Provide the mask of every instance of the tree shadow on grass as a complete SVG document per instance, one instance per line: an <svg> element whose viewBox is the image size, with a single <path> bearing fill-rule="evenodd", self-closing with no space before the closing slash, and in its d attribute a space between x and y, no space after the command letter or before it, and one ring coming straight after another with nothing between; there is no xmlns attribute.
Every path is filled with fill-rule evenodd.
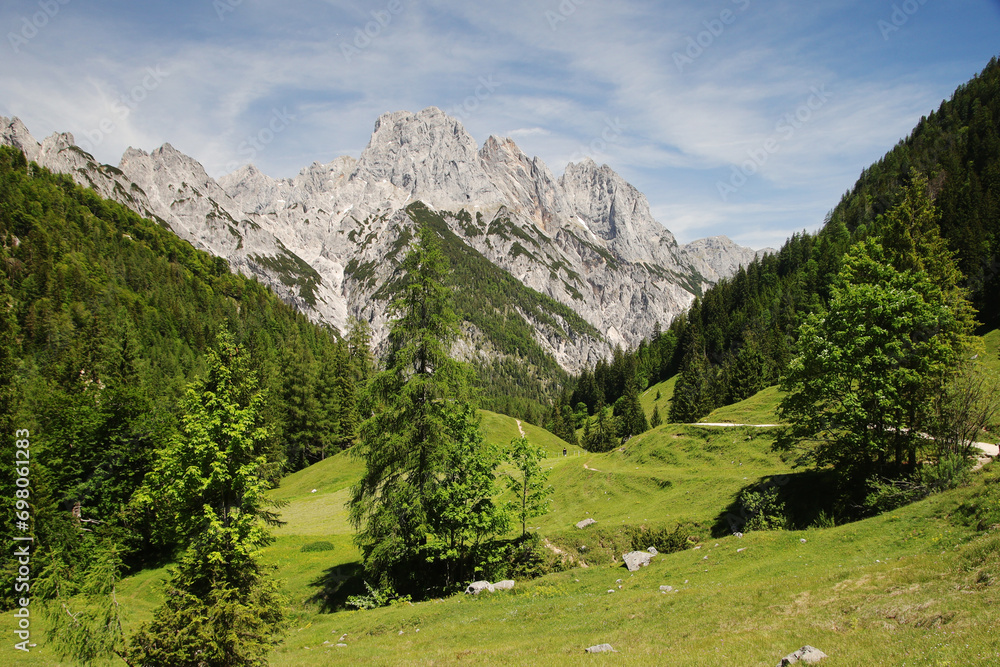
<svg viewBox="0 0 1000 667"><path fill-rule="evenodd" d="M363 578L363 568L360 563L354 562L329 568L318 578L310 583L310 587L318 588L317 592L309 598L308 602L317 604L323 614L342 610L346 608L346 601L349 596L362 594L366 593Z"/></svg>
<svg viewBox="0 0 1000 667"><path fill-rule="evenodd" d="M837 501L838 495L838 477L831 470L811 470L798 473L768 476L744 487L737 493L730 504L717 516L712 529L712 536L717 538L740 532L745 532L749 525L770 519L784 520L784 528L800 530L834 518L838 513ZM747 502L747 494L754 494L763 502L757 505Z"/></svg>

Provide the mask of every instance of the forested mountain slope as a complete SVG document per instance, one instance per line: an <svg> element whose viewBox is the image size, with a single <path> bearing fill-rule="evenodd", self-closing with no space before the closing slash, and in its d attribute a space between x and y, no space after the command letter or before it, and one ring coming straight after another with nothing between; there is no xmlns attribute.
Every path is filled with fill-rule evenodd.
<svg viewBox="0 0 1000 667"><path fill-rule="evenodd" d="M581 376L574 394L563 401L585 402L593 412L599 400L611 405L625 390L622 370L632 365L640 382L658 382L680 371L670 419L692 422L718 406L739 401L774 383L787 364L797 328L808 314L824 306L846 250L857 240L879 232L879 217L897 205L915 174L928 178L934 203L940 213L940 231L956 257L984 330L995 328L1000 318L1000 62L995 57L979 75L959 88L881 160L863 171L855 186L830 213L819 232L794 234L777 253L759 258L706 291L673 325L610 366L601 364Z"/></svg>
<svg viewBox="0 0 1000 667"><path fill-rule="evenodd" d="M30 433L31 477L39 573L51 552L77 550L75 518L115 525L135 562L155 555L149 544L156 518L130 515L125 508L151 466L157 450L177 432L180 397L188 383L205 371L205 355L221 331L228 330L240 348L249 352L253 367L267 388L270 432L267 448L273 477L338 451L354 439L356 384L369 361L363 339L353 347L297 312L258 282L230 272L225 260L196 249L170 232L60 175L27 163L21 152L0 146L0 418L7 433L20 428ZM13 490L13 466L4 466L0 485ZM2 452L13 462L13 439L5 437ZM12 513L13 493L2 501ZM8 538L14 529L8 521L2 531Z"/></svg>

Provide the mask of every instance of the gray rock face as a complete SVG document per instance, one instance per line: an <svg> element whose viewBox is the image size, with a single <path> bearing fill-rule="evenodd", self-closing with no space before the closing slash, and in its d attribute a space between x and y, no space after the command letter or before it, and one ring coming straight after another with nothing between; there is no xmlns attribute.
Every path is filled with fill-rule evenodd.
<svg viewBox="0 0 1000 667"><path fill-rule="evenodd" d="M647 551L633 551L622 555L622 558L628 570L633 572L649 565L654 555Z"/></svg>
<svg viewBox="0 0 1000 667"><path fill-rule="evenodd" d="M719 236L683 246L651 215L646 198L610 168L587 160L570 165L558 180L539 158L528 158L513 141L490 136L481 148L457 120L432 107L416 113L401 111L379 117L370 141L358 159L339 157L326 164L314 163L290 179L273 179L249 165L215 181L197 162L167 144L149 153L129 148L117 168L97 164L93 157L75 146L71 134L57 134L37 143L19 120L0 118L0 143L17 147L31 159L162 223L196 246L228 260L233 270L255 276L312 319L343 330L350 314L371 321L376 345L386 337L385 302L374 298L401 261L400 239L415 226L404 208L417 200L444 214L450 229L472 248L528 286L570 307L601 333L601 340L584 335L572 337L522 312L541 346L571 373L608 355L614 345L632 346L651 335L657 322L664 326L692 303L694 286L705 287L751 260L755 253Z"/></svg>
<svg viewBox="0 0 1000 667"><path fill-rule="evenodd" d="M814 647L807 645L796 651L786 656L779 662L777 667L783 667L801 662L801 663L809 665L817 664L822 660L828 657L825 653Z"/></svg>

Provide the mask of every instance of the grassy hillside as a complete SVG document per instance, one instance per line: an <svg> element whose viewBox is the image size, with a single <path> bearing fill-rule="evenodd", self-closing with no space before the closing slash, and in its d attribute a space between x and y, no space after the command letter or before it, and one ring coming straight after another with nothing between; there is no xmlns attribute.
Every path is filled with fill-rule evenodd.
<svg viewBox="0 0 1000 667"><path fill-rule="evenodd" d="M940 494L887 514L848 525L795 531L748 533L741 538L714 531L740 491L769 479L807 480L809 473L797 470L771 450L774 430L666 424L630 440L623 448L601 455L572 448L562 457L563 442L543 430L521 422L529 438L546 449L553 487L552 512L529 522L551 547L586 565L518 584L513 592L473 598L460 596L368 611L337 611L348 592L360 592L358 560L344 506L351 486L361 473L361 463L342 453L285 478L272 497L287 503L281 510L284 522L265 558L276 567L292 611L286 639L270 656L273 665L533 664L539 662L562 664L769 665L806 643L829 653L832 665L993 665L1000 659L1000 609L996 604L1000 567L1000 464L992 463L975 474L972 486ZM678 525L695 538L691 549L655 557L651 566L631 575L620 564L631 527L671 530ZM148 618L158 599L164 570L147 571L122 583L119 597L131 612L131 626ZM772 388L711 417L712 421L770 422L778 394ZM489 441L506 444L517 432L517 421L503 415L483 412L483 426ZM58 665L43 641L23 665ZM582 649L607 641L620 653L607 656L587 656ZM598 523L581 531L574 524L590 516ZM1000 337L992 333L985 342L995 352ZM649 410L655 388L642 397ZM661 593L659 586L670 585L677 592ZM660 388L662 401L669 397L667 386Z"/></svg>
<svg viewBox="0 0 1000 667"><path fill-rule="evenodd" d="M997 502L998 471L982 474L976 486L935 497L897 512L849 526L795 533L760 533L705 542L699 548L656 558L651 566L631 575L622 566L578 569L519 584L515 591L477 598L463 596L366 612L341 613L311 618L311 625L298 627L272 656L275 665L348 664L529 664L543 661L564 664L632 664L639 662L662 665L774 665L782 656L808 643L829 653L833 665L991 665L1000 659L1000 619L995 603L1000 536L995 530L981 533L955 516L954 509L990 488L990 501ZM620 652L612 656L586 656L584 647L607 642ZM660 593L660 585L673 585L677 593Z"/></svg>
<svg viewBox="0 0 1000 667"><path fill-rule="evenodd" d="M886 515L844 526L795 532L770 532L703 540L698 548L657 557L649 568L630 575L618 562L553 574L532 582L520 582L514 592L476 598L461 596L371 611L316 614L307 606L299 609L296 625L272 656L275 665L378 664L526 664L536 662L623 664L642 661L666 665L769 665L806 642L819 647L841 664L994 664L1000 656L995 588L1000 560L1000 534L989 526L1000 522L1000 469L992 464L978 474L974 486L939 495ZM701 476L698 486L704 490L728 477L715 471L720 457L699 453L694 444L699 428L682 431L667 427L622 452L552 462L560 507L542 521L543 527L576 535L581 543L589 533L566 528L571 508L607 506L596 514L600 523L612 523L625 512L660 513L667 504L654 483L638 490L638 481L676 467L677 491ZM716 507L710 494L682 494L687 502L671 502L676 518L708 516ZM584 647L608 641L621 653L614 656L586 656ZM742 468L748 473L770 469L763 452ZM330 551L321 566L335 572L341 551ZM671 465L654 463L670 450L678 457ZM740 454L752 455L756 444L737 445ZM676 593L661 594L660 585L674 586ZM685 442L676 448L664 445L669 440Z"/></svg>
<svg viewBox="0 0 1000 667"><path fill-rule="evenodd" d="M718 408L698 421L704 423L764 424L776 424L780 422L777 416L777 406L783 395L773 386L764 389L752 396L740 402Z"/></svg>
<svg viewBox="0 0 1000 667"><path fill-rule="evenodd" d="M519 437L518 420L508 416L481 409L483 431L487 441L506 446L513 439ZM546 450L548 456L561 456L564 448L569 455L576 455L583 452L581 448L570 444L546 430L527 422L521 421L521 429L532 445L541 447Z"/></svg>
<svg viewBox="0 0 1000 667"><path fill-rule="evenodd" d="M655 384L640 395L640 403L648 419L652 416L654 405L658 408L662 419L665 421L669 412L675 386L678 378L674 376L665 381ZM655 400L658 392L662 398Z"/></svg>

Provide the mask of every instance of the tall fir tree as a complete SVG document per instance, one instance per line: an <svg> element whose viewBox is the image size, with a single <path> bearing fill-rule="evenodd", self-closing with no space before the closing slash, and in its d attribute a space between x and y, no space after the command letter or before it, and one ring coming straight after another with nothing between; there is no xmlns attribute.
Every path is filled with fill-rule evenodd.
<svg viewBox="0 0 1000 667"><path fill-rule="evenodd" d="M391 325L386 369L373 377L370 386L373 414L361 425L359 441L352 451L365 463L365 473L353 489L349 509L367 572L379 585L421 593L434 584L425 580L426 573L412 564L443 559L449 572L456 570L449 559L462 556L449 546L455 526L446 518L449 513L467 516L441 499L449 497L463 504L452 477L463 456L475 453L466 445L477 440L469 431L466 395L468 369L448 356L459 329L447 284L448 265L433 231L425 225L418 230L418 241L402 263L403 276L391 312L396 316ZM460 430L454 425L466 423Z"/></svg>

